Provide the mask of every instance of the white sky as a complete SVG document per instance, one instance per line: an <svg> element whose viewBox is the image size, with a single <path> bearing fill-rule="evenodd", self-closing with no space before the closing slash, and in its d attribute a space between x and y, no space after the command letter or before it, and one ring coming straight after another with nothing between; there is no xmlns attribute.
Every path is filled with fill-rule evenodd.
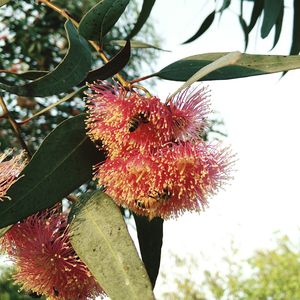
<svg viewBox="0 0 300 300"><path fill-rule="evenodd" d="M182 257L203 254L207 259L198 263L209 268L217 264L229 249L232 239L241 251L241 256L247 257L255 249L272 245L273 232L278 231L289 234L296 239L299 235L299 192L300 146L298 136L300 104L298 93L299 71L292 71L279 81L280 74L253 77L235 80L212 82L208 83L212 91L212 105L214 110L218 111L224 120L228 137L225 142L231 144L233 151L237 153L238 160L236 167L235 180L210 201L210 207L200 215L196 214L188 214L175 221L166 221L162 261L162 271L170 272L170 251ZM195 42L183 46L179 45L197 31L201 22L212 10L215 1L183 0L157 0L152 15L156 21L156 29L164 40L162 48L171 49L172 53L162 52L158 63L153 69L158 70L172 62L187 56L203 53L244 50L243 32L240 28L236 14L239 10L239 1L233 0L234 8L223 14L221 21L215 23L211 29ZM274 54L288 54L291 40L292 9L286 8L284 19L290 19L283 28L279 45L270 53L274 36L265 40L260 39L258 30L252 34L247 53ZM180 84L169 81L162 81L157 84L157 91L151 91L162 98L175 91ZM158 295L162 288L160 276L155 290ZM292 7L292 1L286 1L286 7ZM245 11L251 2L245 1Z"/></svg>

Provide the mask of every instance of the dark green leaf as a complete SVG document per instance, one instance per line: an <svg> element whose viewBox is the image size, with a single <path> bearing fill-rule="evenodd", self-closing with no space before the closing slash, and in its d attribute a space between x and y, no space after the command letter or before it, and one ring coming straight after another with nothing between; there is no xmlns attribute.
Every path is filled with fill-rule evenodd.
<svg viewBox="0 0 300 300"><path fill-rule="evenodd" d="M130 40L131 48L150 48L158 50L167 52L171 52L172 51L162 49L158 47L141 41L135 40ZM126 43L126 40L113 40L109 42L109 43L113 45L116 45L124 47Z"/></svg>
<svg viewBox="0 0 300 300"><path fill-rule="evenodd" d="M124 48L119 51L110 61L100 68L92 71L90 72L89 73L85 81L90 82L91 82L98 79L99 80L104 80L114 75L124 68L128 62L130 58L131 50L130 41L129 41L125 44Z"/></svg>
<svg viewBox="0 0 300 300"><path fill-rule="evenodd" d="M261 30L261 37L264 38L268 36L271 30L276 23L281 11L284 4L283 5L283 0L275 0L277 1L271 0L264 0L264 16L262 25Z"/></svg>
<svg viewBox="0 0 300 300"><path fill-rule="evenodd" d="M0 0L0 7L4 5L10 1L11 0Z"/></svg>
<svg viewBox="0 0 300 300"><path fill-rule="evenodd" d="M137 21L134 27L128 36L127 39L132 39L141 29L146 22L151 12L152 8L155 3L155 0L144 0L143 2L142 9L140 13Z"/></svg>
<svg viewBox="0 0 300 300"><path fill-rule="evenodd" d="M221 14L222 14L224 10L225 10L230 6L231 2L231 0L223 0L223 2L222 6L219 10L218 12Z"/></svg>
<svg viewBox="0 0 300 300"><path fill-rule="evenodd" d="M101 0L84 15L80 22L79 27L79 33L87 39L92 40L101 41L103 37L107 34L118 20L123 13L125 9L129 2L129 0Z"/></svg>
<svg viewBox="0 0 300 300"><path fill-rule="evenodd" d="M238 78L259 75L267 74L291 70L300 68L300 56L259 55L243 54L241 58L236 64L219 69L209 74L200 80L220 80ZM193 74L197 72L203 67L209 64L219 58L227 54L228 53L206 53L208 54L203 54L187 57L171 64L156 73L149 75L150 77L155 76L165 79L179 81L187 81Z"/></svg>
<svg viewBox="0 0 300 300"><path fill-rule="evenodd" d="M207 31L213 22L215 17L215 11L213 11L213 12L209 14L201 25L198 31L190 38L183 43L184 44L185 44L189 43L193 41L199 37L205 32Z"/></svg>
<svg viewBox="0 0 300 300"><path fill-rule="evenodd" d="M99 191L84 195L71 211L71 226L70 225L71 242L76 252L89 269L104 290L111 299L133 300L146 299L154 299L149 279L146 271L139 257L128 231L122 215L118 207L109 196ZM76 217L72 221L72 216Z"/></svg>
<svg viewBox="0 0 300 300"><path fill-rule="evenodd" d="M245 50L247 49L249 38L248 28L246 23L243 17L240 15L239 17L239 21L242 28L244 34L245 46Z"/></svg>
<svg viewBox="0 0 300 300"><path fill-rule="evenodd" d="M161 255L161 251L163 240L163 219L159 218L155 218L150 221L146 217L140 216L134 214L141 255L145 266L153 287L154 288L155 284L159 271Z"/></svg>
<svg viewBox="0 0 300 300"><path fill-rule="evenodd" d="M284 5L282 5L281 10L275 25L275 32L273 45L271 50L276 46L279 40L282 28L282 24L284 15Z"/></svg>
<svg viewBox="0 0 300 300"><path fill-rule="evenodd" d="M69 43L69 48L67 53L62 62L51 72L31 82L21 86L9 85L0 83L0 88L14 94L30 97L33 96L38 96L42 97L59 94L60 93L69 91L73 87L80 83L86 76L91 66L91 54L88 43L78 33L71 21L66 21L65 26Z"/></svg>
<svg viewBox="0 0 300 300"><path fill-rule="evenodd" d="M86 135L84 119L86 115L81 115L69 119L63 122L47 136L22 173L20 178L9 190L7 194L12 200L0 202L0 228L14 223L34 213L52 206L77 188L92 178L92 166L97 162L104 160L104 155L99 151L96 148Z"/></svg>
<svg viewBox="0 0 300 300"><path fill-rule="evenodd" d="M261 15L263 10L264 4L264 0L258 0L254 1L254 4L251 16L250 23L248 27L248 32L250 33L254 27L258 19Z"/></svg>
<svg viewBox="0 0 300 300"><path fill-rule="evenodd" d="M291 51L290 49L290 54L298 54L300 50L300 0L294 0L294 10L293 29L293 33Z"/></svg>

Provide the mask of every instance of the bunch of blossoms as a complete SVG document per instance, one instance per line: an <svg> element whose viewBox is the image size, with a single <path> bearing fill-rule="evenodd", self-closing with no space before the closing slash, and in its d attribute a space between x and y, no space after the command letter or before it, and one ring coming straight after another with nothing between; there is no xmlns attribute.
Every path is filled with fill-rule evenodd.
<svg viewBox="0 0 300 300"><path fill-rule="evenodd" d="M206 127L206 117L210 111L209 92L206 87L186 89L164 104L158 97L141 95L136 91L128 90L117 84L113 85L108 83L98 82L89 85L92 92L87 94L87 103L88 117L86 122L88 134L93 141L109 154L105 162L95 166L94 174L99 186L104 186L106 193L112 197L117 204L130 209L137 214L148 216L150 219L157 216L164 218L175 217L186 211L198 211L205 208L209 196L215 193L222 184L228 179L232 163L232 157L228 149L215 145L207 143L200 138L202 130Z"/></svg>
<svg viewBox="0 0 300 300"><path fill-rule="evenodd" d="M10 187L17 179L20 173L23 169L26 163L26 161L24 158L24 153L22 152L18 155L9 160L6 160L8 156L12 155L12 150L9 150L5 153L0 154L0 201L6 200L4 199L7 198L6 193L7 191Z"/></svg>
<svg viewBox="0 0 300 300"><path fill-rule="evenodd" d="M69 299L84 300L89 299L105 294L100 286L84 264L79 258L72 247L68 235L67 214L63 213L61 205L56 205L54 208L35 214L16 224L0 239L0 250L8 255L15 265L16 271L14 278L17 283L21 285L22 289L46 296L49 300L71 300ZM3 161L7 155L1 155L0 170L1 196L5 201L7 190L14 182L25 165L26 161L22 159L23 153L7 161Z"/></svg>

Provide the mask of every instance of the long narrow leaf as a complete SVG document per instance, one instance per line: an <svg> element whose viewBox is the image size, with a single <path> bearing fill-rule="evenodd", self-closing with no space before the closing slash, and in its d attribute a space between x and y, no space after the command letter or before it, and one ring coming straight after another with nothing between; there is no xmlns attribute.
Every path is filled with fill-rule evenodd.
<svg viewBox="0 0 300 300"><path fill-rule="evenodd" d="M145 299L150 300L154 299L149 279L146 271L138 255L135 247L128 231L122 215L119 209L112 199L102 192L96 192L84 195L71 211L71 223L70 228L71 242L76 252L82 260L88 267L91 272L111 299L134 300Z"/></svg>
<svg viewBox="0 0 300 300"><path fill-rule="evenodd" d="M124 68L129 61L130 59L131 52L131 48L130 41L127 41L123 49L120 50L110 61L100 68L92 71L91 72L90 71L85 81L90 82L91 82L98 79L99 80L104 80L114 75Z"/></svg>
<svg viewBox="0 0 300 300"><path fill-rule="evenodd" d="M155 0L144 0L143 2L142 9L140 13L137 21L134 27L128 36L127 39L131 39L140 31L150 15L150 14L155 3Z"/></svg>
<svg viewBox="0 0 300 300"><path fill-rule="evenodd" d="M101 0L85 14L81 20L79 26L79 31L82 36L89 40L101 41L103 37L107 34L118 20L123 13L125 9L129 2L129 0Z"/></svg>
<svg viewBox="0 0 300 300"><path fill-rule="evenodd" d="M191 42L195 40L201 36L201 35L207 31L213 22L215 17L215 10L208 15L201 25L198 31L190 38L183 43L184 44L186 44Z"/></svg>
<svg viewBox="0 0 300 300"><path fill-rule="evenodd" d="M163 219L159 218L155 218L149 221L149 219L143 216L139 216L134 214L134 215L139 243L141 255L153 288L154 288L159 271L161 256L161 251L163 240Z"/></svg>
<svg viewBox="0 0 300 300"><path fill-rule="evenodd" d="M37 96L42 97L59 94L60 93L69 91L73 87L80 83L86 76L91 66L91 54L88 43L78 33L71 21L67 21L65 24L65 28L67 33L67 37L69 42L69 48L66 55L61 63L51 72L29 83L20 86L10 85L0 83L0 88L14 94L22 96L33 97Z"/></svg>
<svg viewBox="0 0 300 300"><path fill-rule="evenodd" d="M292 56L268 55L262 55L242 54L241 58L237 62L236 64L224 67L214 71L200 79L203 80L219 80L239 78L273 73L297 69L300 69L300 56L296 55ZM179 81L186 81L194 74L207 65L228 53L207 53L188 57L175 62L167 66L158 72L157 72L148 76L150 77L157 76L164 79Z"/></svg>
<svg viewBox="0 0 300 300"><path fill-rule="evenodd" d="M105 160L104 154L97 150L93 143L89 139L86 135L84 120L86 115L79 115L63 122L48 135L23 171L19 180L8 190L7 195L12 199L0 202L0 228L13 224L34 213L52 206L80 186L88 181L92 178L92 166L96 163Z"/></svg>

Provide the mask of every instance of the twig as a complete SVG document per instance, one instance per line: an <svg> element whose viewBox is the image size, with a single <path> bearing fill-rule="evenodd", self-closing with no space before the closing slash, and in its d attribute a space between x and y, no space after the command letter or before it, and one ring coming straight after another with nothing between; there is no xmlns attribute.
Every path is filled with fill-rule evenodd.
<svg viewBox="0 0 300 300"><path fill-rule="evenodd" d="M19 124L17 123L11 115L7 108L7 107L1 95L0 96L0 105L3 111L3 115L7 118L11 125L22 147L25 151L29 159L31 158L31 154L24 140L23 140Z"/></svg>
<svg viewBox="0 0 300 300"><path fill-rule="evenodd" d="M69 19L74 25L77 29L79 27L79 23L67 12L65 10L54 4L48 0L37 0L37 2L40 2L44 4L50 8L57 12L61 15L67 19ZM109 59L103 51L99 44L96 43L96 42L89 40L89 42L98 53L101 58L105 63L109 62ZM119 73L118 73L114 75L118 80L121 84L122 86L126 87L130 87L130 83L125 80Z"/></svg>
<svg viewBox="0 0 300 300"><path fill-rule="evenodd" d="M77 90L67 95L60 100L56 102L41 110L32 116L20 122L19 121L19 125L22 125L27 123L32 120L32 119L41 115L45 113L53 108L58 105L69 100L75 96L78 92L82 91L85 87L82 87Z"/></svg>

